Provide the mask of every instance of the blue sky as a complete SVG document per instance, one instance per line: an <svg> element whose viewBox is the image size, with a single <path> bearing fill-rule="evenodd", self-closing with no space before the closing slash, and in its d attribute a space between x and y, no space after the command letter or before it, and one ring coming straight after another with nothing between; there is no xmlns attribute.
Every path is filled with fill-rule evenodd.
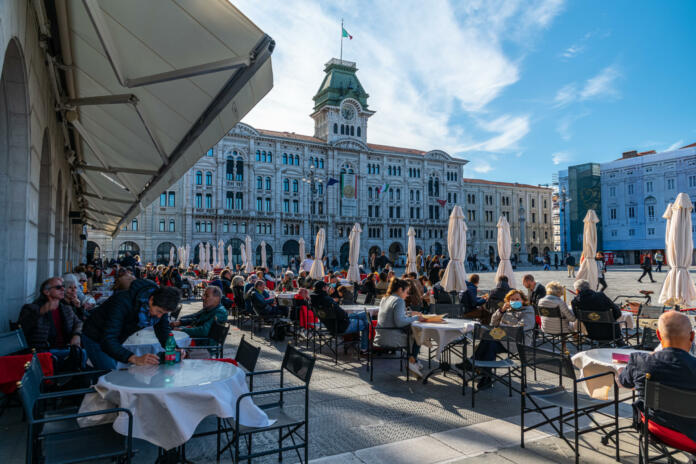
<svg viewBox="0 0 696 464"><path fill-rule="evenodd" d="M339 53L340 18L355 39L344 41L344 59L358 62L358 76L370 97L367 103L377 112L369 121L368 142L424 149L440 149L469 160L464 176L534 184L551 182L551 174L567 166L592 161L603 162L618 158L623 150L666 150L696 142L696 33L692 27L696 19L696 2L519 0L515 1L418 2L388 1L320 2L306 1L260 2L245 0L233 3L278 42L273 56L275 89L243 119L256 127L313 135L312 99L323 77L323 64Z"/></svg>

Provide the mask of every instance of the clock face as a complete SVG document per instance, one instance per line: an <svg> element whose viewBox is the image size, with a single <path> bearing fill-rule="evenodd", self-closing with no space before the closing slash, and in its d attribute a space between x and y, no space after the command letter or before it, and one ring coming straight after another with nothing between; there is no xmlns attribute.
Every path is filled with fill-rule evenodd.
<svg viewBox="0 0 696 464"><path fill-rule="evenodd" d="M353 108L350 106L344 106L342 110L342 115L344 119L349 120L353 119L355 113Z"/></svg>

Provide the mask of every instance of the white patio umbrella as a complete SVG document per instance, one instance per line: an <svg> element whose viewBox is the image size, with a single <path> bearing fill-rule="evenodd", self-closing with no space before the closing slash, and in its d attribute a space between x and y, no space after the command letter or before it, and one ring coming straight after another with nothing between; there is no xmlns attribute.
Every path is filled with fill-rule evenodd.
<svg viewBox="0 0 696 464"><path fill-rule="evenodd" d="M303 238L300 238L298 242L299 244L299 257L298 268L300 263L304 260L306 255L305 246L305 242Z"/></svg>
<svg viewBox="0 0 696 464"><path fill-rule="evenodd" d="M233 263L232 265L233 257L231 244L227 246L227 250L228 260L227 265L231 270L233 267Z"/></svg>
<svg viewBox="0 0 696 464"><path fill-rule="evenodd" d="M225 265L224 260L224 242L220 239L218 242L218 267L222 269Z"/></svg>
<svg viewBox="0 0 696 464"><path fill-rule="evenodd" d="M245 246L242 242L242 244L240 244L240 250L241 266L241 270L244 271L245 270L246 262L246 253Z"/></svg>
<svg viewBox="0 0 696 464"><path fill-rule="evenodd" d="M360 272L358 267L360 251L360 237L362 230L359 223L355 223L351 231L349 238L349 266L347 274L347 279L351 282L360 282Z"/></svg>
<svg viewBox="0 0 696 464"><path fill-rule="evenodd" d="M203 266L205 255L205 248L203 244L204 243L199 243L198 249L199 253L198 252L199 258L199 268L204 270Z"/></svg>
<svg viewBox="0 0 696 464"><path fill-rule="evenodd" d="M214 269L218 267L217 258L218 260L217 247L214 243L211 248L212 265L212 269Z"/></svg>
<svg viewBox="0 0 696 464"><path fill-rule="evenodd" d="M669 202L662 217L666 220L665 233L665 247L664 262L669 265L669 258L670 252L669 248L671 243L670 237L671 229L671 221L673 213L673 204Z"/></svg>
<svg viewBox="0 0 696 464"><path fill-rule="evenodd" d="M510 226L505 216L500 216L497 226L497 239L498 253L500 257L500 262L496 274L496 282L499 276L507 276L510 288L516 288L516 282L514 272L510 260L511 250L512 246L511 241Z"/></svg>
<svg viewBox="0 0 696 464"><path fill-rule="evenodd" d="M191 248L190 244L187 244L186 246L185 263L188 262L188 264L192 264L192 256L190 252L190 248Z"/></svg>
<svg viewBox="0 0 696 464"><path fill-rule="evenodd" d="M687 305L696 299L696 288L689 274L689 267L691 263L693 251L692 223L691 216L693 205L688 195L680 192L672 206L672 213L669 226L670 230L667 236L670 241L667 245L666 252L671 269L666 276L658 302L665 305Z"/></svg>
<svg viewBox="0 0 696 464"><path fill-rule="evenodd" d="M464 261L466 256L466 237L467 227L465 222L463 213L460 206L456 205L452 211L449 220L447 242L450 259L442 279L442 286L447 291L459 291L466 290L466 273L464 265Z"/></svg>
<svg viewBox="0 0 696 464"><path fill-rule="evenodd" d="M320 228L317 234L315 244L315 254L313 263L310 270L309 276L314 279L323 279L324 275L324 268L322 258L325 240L325 232L324 228Z"/></svg>
<svg viewBox="0 0 696 464"><path fill-rule="evenodd" d="M211 269L210 261L211 255L211 248L210 243L206 243L205 246L205 270L208 271Z"/></svg>
<svg viewBox="0 0 696 464"><path fill-rule="evenodd" d="M597 264L595 260L595 256L597 251L597 235L596 224L600 221L593 209L588 210L584 219L583 240L583 259L576 276L576 280L584 279L588 281L591 289L596 290L598 283L598 271Z"/></svg>
<svg viewBox="0 0 696 464"><path fill-rule="evenodd" d="M267 267L267 258L266 247L266 243L265 241L261 241L260 246L261 262L261 266L263 267Z"/></svg>
<svg viewBox="0 0 696 464"><path fill-rule="evenodd" d="M413 227L409 227L407 234L408 236L407 255L406 272L410 273L413 272L417 272L417 253L415 241L415 237L416 233Z"/></svg>
<svg viewBox="0 0 696 464"><path fill-rule="evenodd" d="M172 246L170 249L169 256L169 261L168 266L172 266L174 265L174 261L175 247Z"/></svg>
<svg viewBox="0 0 696 464"><path fill-rule="evenodd" d="M250 273L254 271L254 268L252 260L253 253L251 243L251 239L249 235L248 234L245 238L246 248L247 254L246 259L247 257L246 268L246 273Z"/></svg>
<svg viewBox="0 0 696 464"><path fill-rule="evenodd" d="M178 263L179 263L178 267L182 267L184 262L183 258L184 252L184 248L182 247L177 247L177 255Z"/></svg>

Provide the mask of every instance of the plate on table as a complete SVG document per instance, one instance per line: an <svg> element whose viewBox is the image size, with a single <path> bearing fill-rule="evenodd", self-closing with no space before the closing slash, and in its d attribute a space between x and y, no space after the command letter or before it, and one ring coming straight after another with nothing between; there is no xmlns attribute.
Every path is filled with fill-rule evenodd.
<svg viewBox="0 0 696 464"><path fill-rule="evenodd" d="M446 321L444 320L447 315L445 314L428 314L422 316L425 320L425 322L432 323L445 323Z"/></svg>

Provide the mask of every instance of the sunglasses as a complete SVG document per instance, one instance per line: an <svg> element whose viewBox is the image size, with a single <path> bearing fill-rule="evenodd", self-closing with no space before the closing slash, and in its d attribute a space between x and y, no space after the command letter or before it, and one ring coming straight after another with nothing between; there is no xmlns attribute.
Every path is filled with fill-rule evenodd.
<svg viewBox="0 0 696 464"><path fill-rule="evenodd" d="M61 290L65 289L65 286L63 285L59 285L55 286L49 287L49 291L51 289L56 289Z"/></svg>

